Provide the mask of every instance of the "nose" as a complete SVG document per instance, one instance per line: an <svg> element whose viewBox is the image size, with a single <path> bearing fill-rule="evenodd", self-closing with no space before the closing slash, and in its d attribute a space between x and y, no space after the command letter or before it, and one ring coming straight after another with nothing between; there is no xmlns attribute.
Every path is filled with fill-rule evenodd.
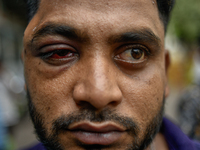
<svg viewBox="0 0 200 150"><path fill-rule="evenodd" d="M110 65L110 63L105 60L101 59L100 60L96 59L95 58L93 62L90 61L89 65L86 65L82 71L81 75L77 83L74 88L73 95L74 100L78 106L82 107L86 105L92 105L96 110L100 110L109 106L116 106L121 103L122 97L122 93L117 83L116 74L114 70L113 71L114 65Z"/></svg>

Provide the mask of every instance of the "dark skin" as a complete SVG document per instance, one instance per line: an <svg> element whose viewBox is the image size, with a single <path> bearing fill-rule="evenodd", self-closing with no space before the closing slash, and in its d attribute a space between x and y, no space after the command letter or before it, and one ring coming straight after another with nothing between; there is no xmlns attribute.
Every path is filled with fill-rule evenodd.
<svg viewBox="0 0 200 150"><path fill-rule="evenodd" d="M106 108L122 116L131 118L139 124L140 131L137 137L141 141L144 137L144 132L148 125L157 114L162 106L163 102L163 94L166 98L168 94L167 79L166 74L169 64L169 56L164 47L164 27L162 22L159 17L157 5L150 0L113 0L109 1L103 0L77 0L73 1L55 0L41 0L39 10L29 24L24 35L24 47L23 56L25 72L26 85L29 90L32 101L37 111L41 113L44 120L44 126L50 135L53 120L64 114L67 115L80 110L83 108L95 110L96 113L100 112ZM69 125L70 129L80 125L92 127L98 130L103 129L107 126L113 126L121 131L114 135L110 134L108 139L97 137L87 140L79 138L71 132L59 135L60 142L64 149L84 149L75 143L77 140L85 144L113 144L118 143L120 147L111 146L109 149L125 149L130 142L134 139L126 133L126 129L115 122L109 121L98 123L94 123L86 120ZM158 133L152 144L145 150L149 150L155 147L161 150L168 149L166 142L162 134ZM111 140L115 137L118 138L113 141ZM82 132L81 136L86 136Z"/></svg>

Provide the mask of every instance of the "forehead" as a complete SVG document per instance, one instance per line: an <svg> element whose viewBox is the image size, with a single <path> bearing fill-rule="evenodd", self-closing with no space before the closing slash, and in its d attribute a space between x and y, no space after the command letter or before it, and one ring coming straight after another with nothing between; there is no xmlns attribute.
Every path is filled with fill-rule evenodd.
<svg viewBox="0 0 200 150"><path fill-rule="evenodd" d="M28 27L29 30L25 32L29 35L33 34L33 31L49 23L67 24L68 26L90 32L90 35L95 34L94 31L102 31L104 35L113 33L118 32L123 32L126 30L136 29L140 30L142 28L150 28L154 34L163 39L164 37L164 27L159 17L156 1L152 0L92 0L41 0L40 6L38 11L30 23Z"/></svg>
<svg viewBox="0 0 200 150"><path fill-rule="evenodd" d="M138 10L142 7L140 6L144 7L144 4L147 4L148 8L147 6L146 9L152 9L151 5L152 6L156 4L154 0L41 0L40 6L43 7L51 7L51 11L53 8L54 10L57 9L59 10L63 8L78 8L85 9L88 11L90 10L100 12L104 12L104 13L109 11L122 10L125 8L127 10L131 10L139 8L138 9ZM144 9L143 11L145 11Z"/></svg>

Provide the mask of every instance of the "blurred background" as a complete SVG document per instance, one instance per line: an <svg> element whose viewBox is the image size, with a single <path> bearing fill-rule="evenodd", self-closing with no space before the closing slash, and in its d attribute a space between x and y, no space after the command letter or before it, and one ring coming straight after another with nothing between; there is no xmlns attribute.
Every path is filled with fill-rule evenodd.
<svg viewBox="0 0 200 150"><path fill-rule="evenodd" d="M170 94L166 102L166 106L165 115L182 128L182 130L192 138L200 141L200 8L200 0L176 0L176 4L174 8L166 37L166 48L171 52L171 66L168 73L169 77ZM23 0L0 0L0 150L14 150L24 148L37 142L31 121L28 115L26 96L24 89L23 65L20 57L23 47L22 42L23 32L27 24L26 13Z"/></svg>

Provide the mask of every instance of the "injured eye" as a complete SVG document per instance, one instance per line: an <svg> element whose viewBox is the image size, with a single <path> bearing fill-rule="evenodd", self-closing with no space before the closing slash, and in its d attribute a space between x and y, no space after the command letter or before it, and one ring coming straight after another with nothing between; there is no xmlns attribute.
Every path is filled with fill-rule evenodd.
<svg viewBox="0 0 200 150"><path fill-rule="evenodd" d="M54 59L59 59L72 57L76 55L75 53L68 50L56 50L51 53L50 54L49 58Z"/></svg>
<svg viewBox="0 0 200 150"><path fill-rule="evenodd" d="M62 44L58 44L56 45L50 45L42 48L41 51L40 57L46 62L53 65L60 65L68 63L77 59L79 55L77 51L72 47L68 45Z"/></svg>

